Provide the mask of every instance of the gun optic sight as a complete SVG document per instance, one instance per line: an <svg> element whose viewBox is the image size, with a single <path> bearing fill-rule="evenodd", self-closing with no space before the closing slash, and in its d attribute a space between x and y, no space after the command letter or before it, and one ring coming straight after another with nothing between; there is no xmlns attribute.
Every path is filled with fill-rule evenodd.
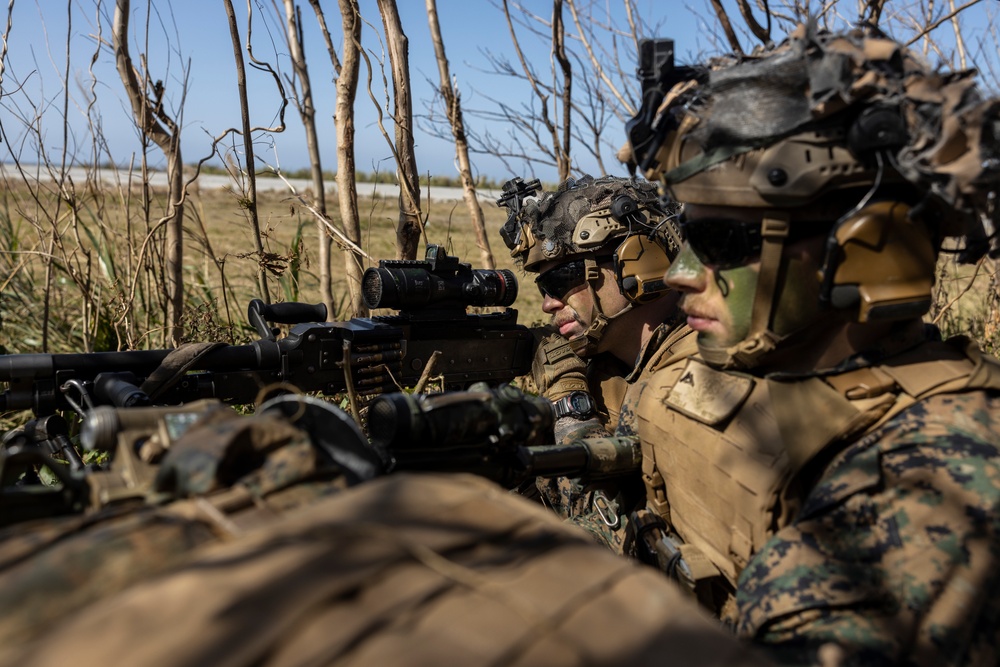
<svg viewBox="0 0 1000 667"><path fill-rule="evenodd" d="M435 307L446 307L464 308L470 306L486 307L491 306L507 307L513 304L517 295L517 279L508 269L472 269L469 264L458 262L457 258L448 256L439 246L429 245L426 260L381 260L379 267L367 268L362 279L362 294L366 305L371 309L384 308L407 310Z"/></svg>

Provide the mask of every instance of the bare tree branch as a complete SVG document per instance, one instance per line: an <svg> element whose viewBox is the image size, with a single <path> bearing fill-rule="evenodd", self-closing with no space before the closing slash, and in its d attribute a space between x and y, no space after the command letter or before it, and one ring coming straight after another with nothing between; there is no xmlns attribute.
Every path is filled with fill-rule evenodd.
<svg viewBox="0 0 1000 667"><path fill-rule="evenodd" d="M243 124L242 135L246 161L247 188L245 209L249 217L258 259L265 257L257 209L255 162L247 96L246 75L235 14L231 0L223 0L228 20L236 67L238 96ZM257 273L259 294L262 300L268 305L271 301L267 283L266 272L263 264L259 264ZM248 16L248 50L250 41L250 27L252 23L252 12Z"/></svg>
<svg viewBox="0 0 1000 667"><path fill-rule="evenodd" d="M752 33L765 45L771 41L771 19L770 12L765 8L764 12L766 17L767 28L762 27L756 19L750 6L748 0L738 0L738 6L741 14Z"/></svg>
<svg viewBox="0 0 1000 667"><path fill-rule="evenodd" d="M744 51L740 45L729 18L720 0L711 0L711 3L721 26L725 34L731 49L735 54L743 55Z"/></svg>
<svg viewBox="0 0 1000 667"><path fill-rule="evenodd" d="M175 124L163 111L159 92L152 100L148 95L146 89L133 65L129 52L128 39L129 16L131 9L129 0L117 0L112 27L113 42L117 69L124 85L132 107L134 117L142 133L156 143L167 159L168 191L168 207L163 221L166 227L165 251L166 265L166 286L168 297L168 315L166 331L169 338L176 346L182 338L181 319L184 301L183 264L183 163L181 155L180 133Z"/></svg>
<svg viewBox="0 0 1000 667"><path fill-rule="evenodd" d="M477 196L475 184L473 177L459 91L450 74L448 61L438 18L436 0L426 0L426 6L430 31L438 65L440 82L440 90L454 140L457 160L463 188L463 195L475 232L483 266L491 270L495 265L486 231L484 215Z"/></svg>
<svg viewBox="0 0 1000 667"><path fill-rule="evenodd" d="M917 34L910 38L904 45L910 46L927 34L931 32L944 23L951 20L956 16L967 9L981 2L981 0L972 0L959 7L954 9L926 27Z"/></svg>
<svg viewBox="0 0 1000 667"><path fill-rule="evenodd" d="M567 7L568 7L580 40L587 54L590 66L611 93L614 98L629 116L634 115L636 111L634 104L621 92L607 73L602 62L597 56L579 14L576 2L572 0L566 0ZM626 6L630 6L630 2L626 1Z"/></svg>
<svg viewBox="0 0 1000 667"><path fill-rule="evenodd" d="M572 134L571 124L572 118L572 87L573 77L571 63L566 55L565 40L565 30L562 17L563 11L563 0L554 0L553 7L552 36L553 54L561 70L563 83L560 97L562 104L562 141L556 144L556 150L560 182L568 179L570 175L570 162Z"/></svg>

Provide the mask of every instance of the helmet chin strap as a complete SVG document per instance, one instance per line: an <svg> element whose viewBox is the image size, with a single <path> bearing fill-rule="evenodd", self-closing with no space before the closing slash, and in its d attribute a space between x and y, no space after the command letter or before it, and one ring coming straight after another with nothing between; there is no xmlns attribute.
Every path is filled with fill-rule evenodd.
<svg viewBox="0 0 1000 667"><path fill-rule="evenodd" d="M570 348L578 355L583 356L597 354L599 344L612 321L632 309L633 305L630 301L619 311L612 315L604 315L594 284L601 278L600 268L594 258L586 258L585 263L587 286L591 296L592 308L592 321L589 327L582 333L569 339Z"/></svg>
<svg viewBox="0 0 1000 667"><path fill-rule="evenodd" d="M725 369L749 370L759 365L762 358L774 350L788 336L780 336L771 330L775 304L778 274L781 266L782 256L789 229L789 217L786 212L770 211L765 214L761 227L762 244L760 258L760 270L758 275L751 316L751 325L747 337L735 345L728 348L707 348L699 345L699 353L711 365Z"/></svg>

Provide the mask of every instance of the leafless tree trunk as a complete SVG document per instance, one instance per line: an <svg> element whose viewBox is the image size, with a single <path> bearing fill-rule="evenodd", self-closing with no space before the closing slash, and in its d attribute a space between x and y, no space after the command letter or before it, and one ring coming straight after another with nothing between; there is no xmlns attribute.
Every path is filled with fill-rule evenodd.
<svg viewBox="0 0 1000 667"><path fill-rule="evenodd" d="M440 90L455 142L456 154L463 187L463 194L476 234L483 267L493 269L495 265L486 232L484 215L478 199L471 164L460 99L460 94L451 77L437 13L436 0L426 0L429 25L436 56L441 84Z"/></svg>
<svg viewBox="0 0 1000 667"><path fill-rule="evenodd" d="M301 88L298 109L304 126L309 157L314 194L313 198L314 206L322 216L326 216L325 188L319 144L316 128L311 82L302 44L301 13L293 0L284 0L286 28L291 59L296 78ZM323 222L317 221L317 232L320 296L327 309L329 318L335 314L335 306L332 288L331 265L331 239Z"/></svg>
<svg viewBox="0 0 1000 667"><path fill-rule="evenodd" d="M237 73L237 84L241 113L247 177L246 209L249 216L259 262L258 269L258 286L261 298L266 303L271 303L264 264L264 250L260 232L257 204L255 166L252 136L247 96L246 74L236 17L231 0L223 0L228 19Z"/></svg>
<svg viewBox="0 0 1000 667"><path fill-rule="evenodd" d="M162 107L163 83L151 84L152 97L148 87L148 76L140 76L131 59L128 43L130 0L116 0L112 31L116 66L130 101L134 118L141 131L155 143L167 158L168 201L166 214L160 222L165 228L165 284L168 296L166 338L175 345L179 344L183 334L181 323L184 300L183 259L183 224L184 200L183 163L181 153L180 132L173 119L167 116Z"/></svg>
<svg viewBox="0 0 1000 667"><path fill-rule="evenodd" d="M310 0L325 39L330 57L337 75L335 122L337 141L337 182L339 207L345 234L354 243L360 245L361 234L356 182L354 106L359 78L360 59L359 55L362 23L357 0L339 0L343 31L342 62L338 59L318 0ZM364 269L360 256L346 248L344 252L345 270L348 284L350 315L355 318L369 315L361 294L361 281Z"/></svg>
<svg viewBox="0 0 1000 667"><path fill-rule="evenodd" d="M397 257L401 259L416 259L420 237L423 231L420 208L419 175L417 169L413 131L412 96L408 57L408 39L404 32L395 0L377 0L385 32L391 69L393 90L393 116L395 131L395 158L400 189L399 202L399 220L397 226Z"/></svg>
<svg viewBox="0 0 1000 667"><path fill-rule="evenodd" d="M571 172L571 148L572 132L571 128L572 118L572 66L566 54L565 41L565 28L563 20L563 0L553 0L552 36L553 54L559 65L562 74L563 82L561 97L562 109L562 140L556 144L557 160L560 182L568 179Z"/></svg>

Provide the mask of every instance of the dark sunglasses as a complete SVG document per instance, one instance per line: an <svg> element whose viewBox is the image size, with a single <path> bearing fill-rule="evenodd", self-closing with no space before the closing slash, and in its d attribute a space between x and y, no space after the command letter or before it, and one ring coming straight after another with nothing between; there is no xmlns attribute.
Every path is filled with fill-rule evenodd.
<svg viewBox="0 0 1000 667"><path fill-rule="evenodd" d="M567 294L576 288L586 283L586 266L584 258L567 262L551 269L539 275L535 280L536 285L543 297L548 296L559 301L563 301ZM612 257L598 257L594 260L599 264L612 261Z"/></svg>
<svg viewBox="0 0 1000 667"><path fill-rule="evenodd" d="M564 263L541 274L535 279L535 283L543 297L547 296L560 301L571 291L586 282L586 274L585 261L581 259Z"/></svg>
<svg viewBox="0 0 1000 667"><path fill-rule="evenodd" d="M743 265L759 256L762 248L761 221L742 221L719 218L700 218L696 220L688 220L681 215L679 223L682 236L702 263L717 268L724 269Z"/></svg>

